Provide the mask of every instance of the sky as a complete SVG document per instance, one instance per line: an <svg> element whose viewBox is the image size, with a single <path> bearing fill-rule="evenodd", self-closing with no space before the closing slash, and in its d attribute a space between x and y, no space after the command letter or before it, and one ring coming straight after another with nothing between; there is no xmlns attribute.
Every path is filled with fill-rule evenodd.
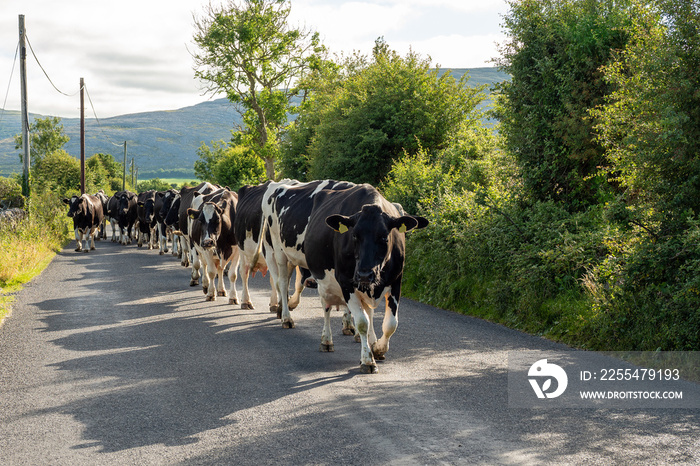
<svg viewBox="0 0 700 466"><path fill-rule="evenodd" d="M192 52L197 49L192 40L194 29L193 15L201 15L210 0L127 0L111 1L79 0L0 0L0 108L20 110L19 57L15 58L19 35L19 14L24 15L28 40L36 57L28 49L27 66L28 109L32 113L72 118L80 117L79 83L82 76L86 84L85 116L101 118L140 112L177 109L220 97L205 94L201 83L194 78ZM448 68L469 68L495 66L491 59L498 57L497 44L505 42L501 16L507 12L506 0L291 0L290 24L317 31L330 53L347 55L355 51L369 55L376 39L382 35L390 48L404 55L411 49L425 58L430 57L433 65ZM222 0L211 0L217 6Z"/></svg>

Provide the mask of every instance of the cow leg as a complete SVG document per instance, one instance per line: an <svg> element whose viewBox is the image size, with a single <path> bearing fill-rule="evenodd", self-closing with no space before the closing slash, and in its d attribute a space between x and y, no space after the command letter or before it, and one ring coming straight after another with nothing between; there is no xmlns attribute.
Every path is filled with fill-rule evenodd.
<svg viewBox="0 0 700 466"><path fill-rule="evenodd" d="M216 279L218 275L219 279L218 288L221 289L223 285L223 269L220 264L220 261L216 260L211 252L205 252L200 254L201 260L204 266L204 271L202 274L203 290L206 295L206 301L215 301L218 294L220 296L217 286Z"/></svg>
<svg viewBox="0 0 700 466"><path fill-rule="evenodd" d="M190 255L191 253L190 248L189 241L186 237L182 236L183 237L179 237L181 250L181 265L184 267L190 267Z"/></svg>
<svg viewBox="0 0 700 466"><path fill-rule="evenodd" d="M89 232L90 246L90 250L95 250L95 236L99 237L100 233L98 227L93 227Z"/></svg>
<svg viewBox="0 0 700 466"><path fill-rule="evenodd" d="M344 307L343 311L343 315L342 319L343 327L342 331L343 335L356 335L356 330L353 321L352 316L348 308Z"/></svg>
<svg viewBox="0 0 700 466"><path fill-rule="evenodd" d="M266 260L268 263L268 269L271 275L272 280L277 293L281 309L278 312L278 317L281 318L283 328L294 328L295 325L289 311L288 302L289 274L289 270L287 258L284 254L280 254L280 258L273 254L272 260Z"/></svg>
<svg viewBox="0 0 700 466"><path fill-rule="evenodd" d="M294 294L289 298L288 303L289 308L292 310L296 308L299 305L301 294L304 288L304 285L302 279L302 274L300 268L296 266L296 270L295 289Z"/></svg>
<svg viewBox="0 0 700 466"><path fill-rule="evenodd" d="M383 360L389 348L389 342L390 338L396 331L398 324L398 310L399 294L394 292L392 288L392 293L386 295L385 314L382 326L383 333L380 339L375 342L372 346L372 352L377 359Z"/></svg>
<svg viewBox="0 0 700 466"><path fill-rule="evenodd" d="M377 373L378 369L371 349L368 340L368 331L370 327L370 319L358 297L354 294L352 294L347 304L354 320L357 331L360 337L361 355L361 369L363 373Z"/></svg>
<svg viewBox="0 0 700 466"><path fill-rule="evenodd" d="M251 301L249 292L248 283L251 268L248 264L244 255L241 262L242 268L241 275L243 287L243 295L241 303L241 309L255 309Z"/></svg>
<svg viewBox="0 0 700 466"><path fill-rule="evenodd" d="M150 250L155 249L155 248L158 243L158 233L156 229L156 227L150 227L149 234L149 242L148 249Z"/></svg>
<svg viewBox="0 0 700 466"><path fill-rule="evenodd" d="M322 334L320 349L321 352L334 352L334 345L332 339L332 334L330 322L330 318L332 306L324 303L324 324Z"/></svg>
<svg viewBox="0 0 700 466"><path fill-rule="evenodd" d="M192 269L191 276L190 286L195 286L199 284L200 272L201 263L199 257L192 248L186 255L188 258L188 264L190 261L190 255L191 257L191 265Z"/></svg>
<svg viewBox="0 0 700 466"><path fill-rule="evenodd" d="M74 232L75 232L76 243L76 247L75 251L77 252L81 252L82 250L82 236L79 229L75 228Z"/></svg>
<svg viewBox="0 0 700 466"><path fill-rule="evenodd" d="M180 258L182 253L182 249L180 244L179 241L179 237L175 235L171 232L167 233L170 237L172 246L172 255L177 257Z"/></svg>
<svg viewBox="0 0 700 466"><path fill-rule="evenodd" d="M281 305L279 299L278 294L275 283L272 276L272 273L270 273L269 280L270 280L271 290L269 305L269 309L271 313L277 313L277 318L281 318Z"/></svg>
<svg viewBox="0 0 700 466"><path fill-rule="evenodd" d="M228 276L230 284L229 299L229 304L234 304L234 305L239 303L238 294L236 288L236 284L239 264L240 256L240 252L238 248L234 246L234 249L229 266Z"/></svg>

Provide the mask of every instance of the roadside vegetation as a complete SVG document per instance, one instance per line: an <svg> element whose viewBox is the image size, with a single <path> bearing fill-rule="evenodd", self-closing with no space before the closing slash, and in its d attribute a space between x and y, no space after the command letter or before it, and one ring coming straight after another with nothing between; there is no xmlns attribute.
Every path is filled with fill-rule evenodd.
<svg viewBox="0 0 700 466"><path fill-rule="evenodd" d="M198 76L242 105L244 127L234 131L231 140L201 146L194 169L199 179L235 188L270 178L334 178L377 185L387 198L430 220L430 227L408 234L403 295L434 305L483 318L583 348L599 350L700 350L700 12L694 3L683 0L512 0L503 24L508 36L496 65L511 78L488 90L496 106L484 114L485 87L437 70L432 61L413 52L401 57L380 37L370 55L331 56L314 35L287 27L288 0L245 0L233 10L207 11L197 25L195 61ZM52 210L61 197L75 193L74 159L61 151L60 137L56 145L37 157L27 224L29 238L48 236L43 221L54 224L58 242L49 242L47 249L56 251L68 230L64 209ZM121 167L109 155L96 156L89 168L89 190L105 189L109 194L121 188ZM293 70L234 56L226 43L240 33L253 53L270 40L280 63L295 63ZM297 87L281 90L260 84L252 92L223 78L276 70ZM12 261L1 258L0 282L4 290L20 280L5 274ZM139 183L138 190L167 189L172 183L156 179ZM266 37L250 33L254 24L267 24ZM0 240L18 244L14 234L2 230ZM55 121L43 131L59 128Z"/></svg>
<svg viewBox="0 0 700 466"><path fill-rule="evenodd" d="M495 321L584 348L603 350L700 350L700 134L700 33L700 12L692 2L677 0L638 1L634 0L512 0L503 24L509 38L502 46L498 67L512 78L490 90L497 106L489 116L496 127L486 126L478 105L485 95L464 76L459 80L438 73L430 60L412 53L399 57L381 37L370 56L330 57L321 50L310 57L313 67L297 83L302 104L289 110L296 114L293 121L277 122L276 176L306 180L328 177L376 184L390 200L402 203L407 211L429 217L431 227L409 234L403 293L425 302ZM218 180L215 170L209 171L210 182ZM233 137L231 148L242 141Z"/></svg>

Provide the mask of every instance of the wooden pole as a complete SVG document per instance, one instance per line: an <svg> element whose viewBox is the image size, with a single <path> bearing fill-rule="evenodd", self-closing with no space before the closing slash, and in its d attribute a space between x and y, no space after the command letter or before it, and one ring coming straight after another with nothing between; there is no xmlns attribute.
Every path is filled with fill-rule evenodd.
<svg viewBox="0 0 700 466"><path fill-rule="evenodd" d="M80 77L80 138L81 172L81 194L85 194L86 190L85 189L85 128L84 105L84 78Z"/></svg>
<svg viewBox="0 0 700 466"><path fill-rule="evenodd" d="M23 173L22 190L25 197L30 196L30 189L29 185L30 177L30 167L31 163L30 154L30 145L29 124L28 111L27 88L26 57L27 53L26 46L26 33L24 21L24 15L19 15L20 67L21 95L21 114L23 155Z"/></svg>
<svg viewBox="0 0 700 466"><path fill-rule="evenodd" d="M123 169L123 176L122 191L126 191L125 183L126 179L127 161L127 141L124 141L124 148Z"/></svg>

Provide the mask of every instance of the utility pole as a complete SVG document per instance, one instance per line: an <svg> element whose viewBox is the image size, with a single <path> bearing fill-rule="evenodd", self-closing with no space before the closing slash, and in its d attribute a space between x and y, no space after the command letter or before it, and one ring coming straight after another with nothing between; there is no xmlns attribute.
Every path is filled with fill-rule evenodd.
<svg viewBox="0 0 700 466"><path fill-rule="evenodd" d="M84 78L80 77L80 133L81 175L81 194L85 194L86 190L85 189L85 128L84 105Z"/></svg>
<svg viewBox="0 0 700 466"><path fill-rule="evenodd" d="M22 191L24 196L28 197L30 193L29 183L30 177L30 148L29 125L27 98L26 52L26 33L24 21L24 15L19 15L19 36L20 58L21 103L22 136L23 152L23 172Z"/></svg>
<svg viewBox="0 0 700 466"><path fill-rule="evenodd" d="M124 148L123 169L123 176L122 191L126 191L125 185L126 177L127 157L127 141L124 141Z"/></svg>

